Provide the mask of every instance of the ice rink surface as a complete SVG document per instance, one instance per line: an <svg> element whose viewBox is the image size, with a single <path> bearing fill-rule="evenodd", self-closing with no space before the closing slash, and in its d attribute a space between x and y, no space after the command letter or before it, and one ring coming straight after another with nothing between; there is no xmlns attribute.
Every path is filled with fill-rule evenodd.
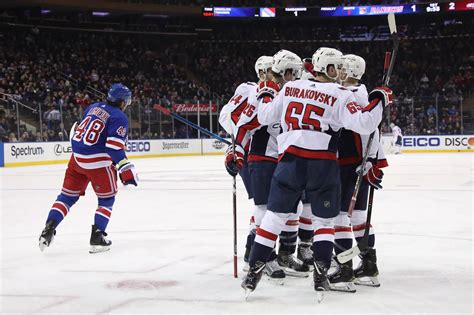
<svg viewBox="0 0 474 315"><path fill-rule="evenodd" d="M141 159L135 161L141 180L139 187L121 187L109 226L109 237L113 242L111 251L94 255L88 254L90 231L97 200L91 189L76 205L58 229L55 241L44 253L38 249L38 239L50 207L60 189L65 165L40 166L1 169L1 314L73 314L201 313L206 314L250 313L289 314L342 314L433 313L442 314L473 314L473 154L406 154L389 157L389 164L383 184L384 190L376 193L373 219L376 235L381 288L358 287L356 294L333 292L327 293L323 303L318 306L310 277L305 279L288 278L283 286L272 285L264 279L246 303L239 279L232 278L232 202L231 179L223 169L223 156ZM243 252L251 206L239 178L238 189L239 269Z"/></svg>

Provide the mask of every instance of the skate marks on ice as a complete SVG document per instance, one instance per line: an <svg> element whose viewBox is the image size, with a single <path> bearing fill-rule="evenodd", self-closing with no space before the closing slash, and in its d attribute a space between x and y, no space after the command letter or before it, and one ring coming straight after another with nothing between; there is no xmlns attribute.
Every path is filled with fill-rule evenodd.
<svg viewBox="0 0 474 315"><path fill-rule="evenodd" d="M37 247L37 240L49 207L58 193L64 171L64 165L0 169L0 176L9 175L2 181L1 234L1 314L20 313L92 314L103 313L204 313L208 314L291 313L345 314L357 307L356 313L472 313L472 219L472 193L467 184L472 181L471 160L467 155L442 154L433 156L412 155L390 156L383 189L375 196L374 220L377 236L381 288L357 287L357 293L326 292L323 302L318 306L311 276L305 279L286 278L284 286L274 286L263 279L245 304L240 283L244 274L241 270L243 263L239 256L239 279L232 278L232 224L231 181L224 168L219 172L223 157L152 159L134 161L144 181L135 189L120 189L110 225L110 236L113 241L111 251L93 256L88 253L89 230L96 202L92 191L88 190L84 199L79 201L59 230L53 245L41 254ZM239 179L238 206L238 254L243 255L251 206L245 195Z"/></svg>

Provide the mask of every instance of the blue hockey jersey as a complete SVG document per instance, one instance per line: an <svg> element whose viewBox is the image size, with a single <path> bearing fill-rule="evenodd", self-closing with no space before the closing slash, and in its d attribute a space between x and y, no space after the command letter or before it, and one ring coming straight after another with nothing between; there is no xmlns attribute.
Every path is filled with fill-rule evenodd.
<svg viewBox="0 0 474 315"><path fill-rule="evenodd" d="M121 109L107 104L106 102L100 102L90 105L85 111L82 120L71 139L73 156L80 167L87 169L94 169L108 166L113 163L115 164L126 158L125 149L128 131L128 121L127 117Z"/></svg>

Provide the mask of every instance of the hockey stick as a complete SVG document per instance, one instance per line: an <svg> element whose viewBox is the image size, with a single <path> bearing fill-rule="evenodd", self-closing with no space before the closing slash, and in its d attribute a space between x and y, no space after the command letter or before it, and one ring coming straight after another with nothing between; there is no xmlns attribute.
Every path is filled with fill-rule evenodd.
<svg viewBox="0 0 474 315"><path fill-rule="evenodd" d="M374 188L372 185L369 192L367 218L366 220L364 234L362 238L356 246L337 255L336 258L339 263L344 263L352 259L368 247L369 236L374 193ZM393 44L392 54L388 53L385 54L384 69L383 85L388 86L395 62L395 61L399 46L399 41L394 14L390 13L388 16L388 22ZM369 137L365 154L362 163L361 171L358 177L356 185L359 185L356 189L358 193L362 178L363 170L367 161L368 154L374 138L375 132L373 132ZM353 205L352 206L352 211L355 204L355 200ZM355 199L358 197L355 194ZM351 198L351 205L353 202Z"/></svg>
<svg viewBox="0 0 474 315"><path fill-rule="evenodd" d="M352 195L349 207L347 212L349 217L351 217L356 204L357 198L363 178L363 172L361 171L358 175L356 182L354 191ZM370 149L372 145L373 139L376 133L374 132L370 134L368 141L367 146L364 153L361 165L365 167L368 157ZM385 86L386 79L391 60L391 53L386 51L384 62L383 81ZM362 166L360 170L363 170Z"/></svg>
<svg viewBox="0 0 474 315"><path fill-rule="evenodd" d="M234 278L238 278L237 254L237 207L236 180L236 176L233 176L233 252L233 260L234 274ZM235 151L235 138L233 132L231 135L232 140L233 150L234 162L236 158Z"/></svg>
<svg viewBox="0 0 474 315"><path fill-rule="evenodd" d="M205 134L222 142L228 145L232 143L227 140L223 138L216 134L215 134L204 128L199 126L196 124L180 116L161 106L162 105L155 104L153 108L169 116L170 116L179 121L191 127L200 131Z"/></svg>

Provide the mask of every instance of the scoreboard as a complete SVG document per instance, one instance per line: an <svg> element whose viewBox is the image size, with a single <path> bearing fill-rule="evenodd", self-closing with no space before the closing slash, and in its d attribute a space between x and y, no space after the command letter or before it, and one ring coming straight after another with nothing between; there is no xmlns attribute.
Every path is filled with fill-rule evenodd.
<svg viewBox="0 0 474 315"><path fill-rule="evenodd" d="M461 1L438 3L422 3L398 5L381 5L359 6L316 7L289 7L285 8L267 7L256 8L254 7L204 7L201 14L206 17L257 17L262 18L285 17L307 17L330 16L358 16L381 15L392 13L397 14L437 13L439 12L462 11L474 10L474 0L472 1Z"/></svg>

